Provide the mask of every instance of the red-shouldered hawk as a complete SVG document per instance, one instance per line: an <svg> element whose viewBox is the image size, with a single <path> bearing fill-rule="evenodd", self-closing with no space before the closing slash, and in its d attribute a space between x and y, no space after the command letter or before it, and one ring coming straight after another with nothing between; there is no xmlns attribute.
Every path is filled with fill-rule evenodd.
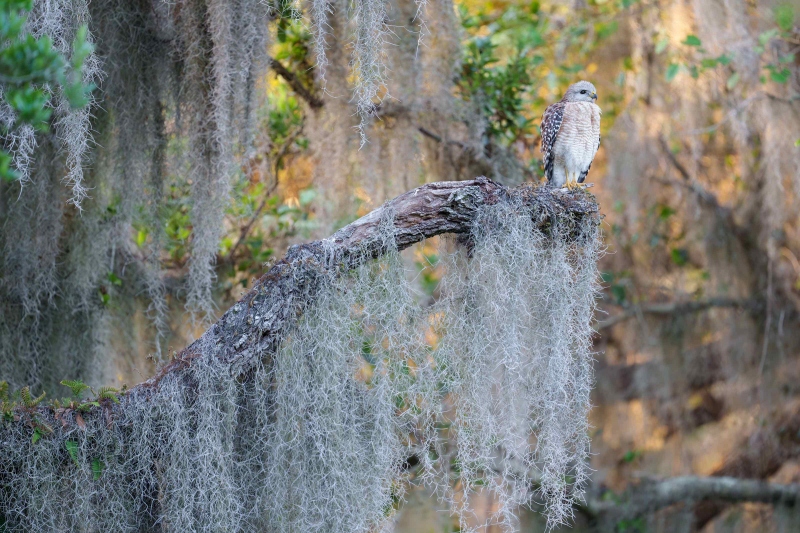
<svg viewBox="0 0 800 533"><path fill-rule="evenodd" d="M601 109L593 102L598 98L594 85L586 81L580 81L570 86L561 101L549 106L544 113L541 125L542 139L541 147L546 177L551 185L558 187L566 186L572 188L584 181L600 144L600 123Z"/></svg>

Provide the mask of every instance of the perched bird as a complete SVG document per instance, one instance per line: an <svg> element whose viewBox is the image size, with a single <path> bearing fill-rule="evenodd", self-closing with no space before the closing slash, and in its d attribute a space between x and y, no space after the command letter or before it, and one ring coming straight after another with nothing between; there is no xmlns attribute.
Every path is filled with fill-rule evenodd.
<svg viewBox="0 0 800 533"><path fill-rule="evenodd" d="M594 103L598 97L594 85L587 81L579 81L568 88L562 100L549 106L544 113L541 125L542 141L541 148L546 176L550 184L556 187L572 188L584 182L600 143L600 123L601 109Z"/></svg>

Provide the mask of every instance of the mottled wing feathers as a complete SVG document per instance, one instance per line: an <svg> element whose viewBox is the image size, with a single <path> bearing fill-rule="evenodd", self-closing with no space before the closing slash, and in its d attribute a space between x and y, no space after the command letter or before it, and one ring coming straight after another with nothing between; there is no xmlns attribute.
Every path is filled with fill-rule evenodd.
<svg viewBox="0 0 800 533"><path fill-rule="evenodd" d="M585 180L591 167L591 162L590 162L586 169L580 173L580 175L577 181L579 183L584 183ZM600 136L598 135L597 143L596 146L599 147L600 141ZM597 149L596 147L595 151L595 153Z"/></svg>
<svg viewBox="0 0 800 533"><path fill-rule="evenodd" d="M591 162L588 167L583 171L581 172L577 181L579 183L584 183L585 180L591 167Z"/></svg>
<svg viewBox="0 0 800 533"><path fill-rule="evenodd" d="M543 157L545 173L548 181L552 179L553 167L554 163L553 148L555 144L557 135L561 127L565 106L565 102L559 102L549 106L544 113L541 125L542 142L541 147Z"/></svg>

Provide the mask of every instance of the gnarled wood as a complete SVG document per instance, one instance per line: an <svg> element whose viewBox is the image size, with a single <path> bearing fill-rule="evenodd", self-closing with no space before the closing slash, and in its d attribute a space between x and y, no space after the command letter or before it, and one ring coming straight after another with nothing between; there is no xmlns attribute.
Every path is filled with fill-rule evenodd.
<svg viewBox="0 0 800 533"><path fill-rule="evenodd" d="M577 226L586 218L599 219L598 207L592 196L582 191L569 192L548 187L523 186L515 188L508 188L482 176L476 180L432 183L414 189L394 199L338 231L327 239L291 247L285 256L257 281L252 289L233 306L199 339L183 350L155 376L133 389L131 393L145 393L154 388L167 373L179 371L202 353L212 351L219 360L231 366L232 372L244 373L266 354L273 353L288 330L314 300L324 281L341 270L339 266L353 267L382 255L393 248L401 250L427 238L446 233L464 234L470 231L472 222L481 206L504 202L519 202L531 208L537 227L546 228L556 220ZM393 225L394 242L386 242L386 220Z"/></svg>

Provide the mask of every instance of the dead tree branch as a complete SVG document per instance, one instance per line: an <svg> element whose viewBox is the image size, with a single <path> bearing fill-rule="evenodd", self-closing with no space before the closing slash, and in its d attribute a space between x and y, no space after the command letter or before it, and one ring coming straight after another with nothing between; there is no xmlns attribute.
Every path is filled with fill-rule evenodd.
<svg viewBox="0 0 800 533"><path fill-rule="evenodd" d="M740 454L729 459L724 466L708 477L682 476L657 480L645 480L613 498L601 497L587 498L586 503L575 507L576 511L589 519L598 531L616 531L616 526L620 521L633 519L651 514L680 503L685 503L693 507L695 530L700 530L728 506L737 503L750 502L789 506L800 505L800 484L780 484L768 482L765 478L775 473L785 461L797 457L800 453L800 417L796 404L787 407L774 425L760 428L741 443Z"/></svg>
<svg viewBox="0 0 800 533"><path fill-rule="evenodd" d="M286 81L295 93L308 103L312 109L318 109L323 107L324 103L320 98L315 95L307 88L303 84L294 73L289 70L279 61L271 57L269 60L271 68Z"/></svg>
<svg viewBox="0 0 800 533"><path fill-rule="evenodd" d="M618 531L617 526L621 521L630 520L649 515L678 504L685 503L693 506L705 503L731 504L748 502L787 506L800 505L800 484L779 484L756 479L745 479L727 476L702 477L696 476L678 476L659 480L649 479L630 487L623 493L610 498L605 494L600 497L591 497L574 505L575 512L587 518L595 531L602 532ZM535 491L540 488L536 482L530 488Z"/></svg>
<svg viewBox="0 0 800 533"><path fill-rule="evenodd" d="M697 313L712 308L752 309L757 307L757 302L753 300L718 297L704 300L681 302L653 303L630 306L621 313L612 316L605 320L598 322L595 329L602 331L636 316L647 315L673 316L680 314Z"/></svg>
<svg viewBox="0 0 800 533"><path fill-rule="evenodd" d="M537 226L545 229L556 220L578 224L586 218L598 219L598 207L591 195L583 192L567 192L547 187L530 187L507 188L486 178L465 181L432 183L407 192L335 233L330 238L290 248L285 258L278 262L255 283L254 287L196 341L182 351L155 376L131 390L131 394L146 394L156 388L163 377L172 372L179 372L211 347L214 357L231 367L233 373L244 374L263 358L274 352L285 335L315 297L325 281L339 272L338 266L353 267L380 256L392 248L401 250L427 238L446 233L464 234L470 231L472 222L481 206L501 202L521 202L532 208ZM394 225L394 240L390 248L384 238L387 219Z"/></svg>
<svg viewBox="0 0 800 533"><path fill-rule="evenodd" d="M731 231L737 238L741 242L745 245L750 244L750 235L735 221L731 209L720 204L718 198L704 187L698 181L694 179L686 168L670 149L665 136L659 136L659 143L661 150L671 165L678 173L683 180L671 180L657 179L663 183L685 187L697 197L701 204L710 209Z"/></svg>
<svg viewBox="0 0 800 533"><path fill-rule="evenodd" d="M619 503L607 502L591 502L579 509L597 524L600 531L614 531L613 525L622 520L628 520L647 515L677 504L683 502L697 503L711 500L731 503L748 502L766 503L776 505L794 506L800 502L800 484L785 485L758 480L729 477L711 477L681 476L654 482L643 482L628 490Z"/></svg>
<svg viewBox="0 0 800 533"><path fill-rule="evenodd" d="M681 501L698 501L714 499L730 502L755 502L775 504L794 505L800 498L800 485L796 484L784 485L760 480L742 479L730 477L709 477L683 476L664 480L640 492L641 487L637 487L638 499L648 502L639 511L656 510L669 506Z"/></svg>

